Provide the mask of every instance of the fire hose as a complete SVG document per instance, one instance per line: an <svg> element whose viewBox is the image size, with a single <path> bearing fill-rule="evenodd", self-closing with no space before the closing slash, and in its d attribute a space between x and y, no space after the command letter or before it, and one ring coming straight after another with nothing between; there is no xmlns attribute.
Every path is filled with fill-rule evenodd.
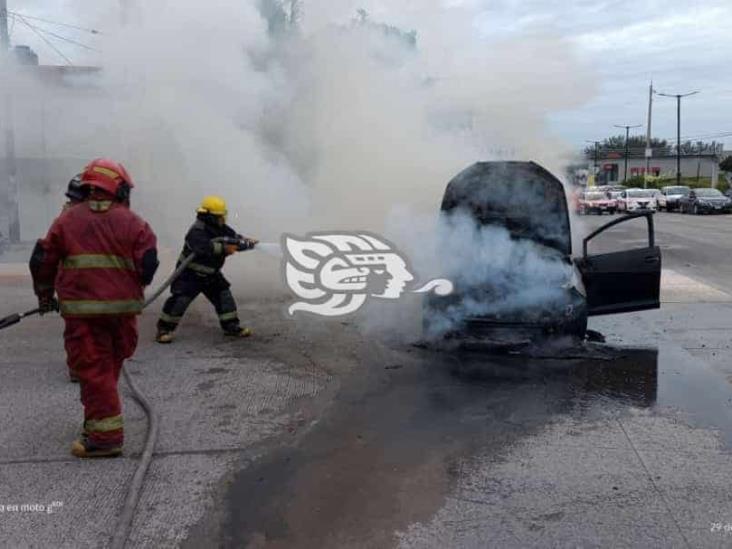
<svg viewBox="0 0 732 549"><path fill-rule="evenodd" d="M144 446L140 461L130 484L112 539L110 547L114 549L123 549L127 541L137 505L139 501L144 480L152 460L155 445L158 437L159 421L158 415L144 394L138 388L129 374L127 368L123 366L122 373L135 401L140 405L148 418L148 427ZM195 258L195 254L191 254L181 262L179 266L166 280L143 304L143 309L153 303L182 273ZM24 313L16 313L0 319L0 330L4 329L19 323L22 319L42 313L39 307Z"/></svg>
<svg viewBox="0 0 732 549"><path fill-rule="evenodd" d="M110 549L124 549L127 542L137 506L140 498L144 481L153 457L154 449L158 438L159 418L157 413L145 396L136 385L129 374L127 368L123 365L122 372L125 380L132 393L133 398L140 406L148 417L148 427L145 442L139 464L130 483L125 502L119 515L115 531L110 545ZM152 295L144 302L143 310L151 304L175 281L195 258L193 253L182 261L180 265Z"/></svg>
<svg viewBox="0 0 732 549"><path fill-rule="evenodd" d="M110 545L110 549L124 549L127 542L137 506L140 498L144 481L153 457L154 449L157 440L159 425L158 415L145 396L134 383L126 367L123 367L122 371L124 378L130 389L133 397L148 416L148 428L145 442L139 463L129 487L125 502L120 513L115 531ZM191 253L180 264L177 268L165 281L143 304L143 310L154 302L182 273L195 258L195 254ZM222 243L233 244L231 239L219 238L214 240ZM246 245L239 248L239 252L253 248L253 246Z"/></svg>
<svg viewBox="0 0 732 549"><path fill-rule="evenodd" d="M148 418L148 427L144 445L139 464L130 483L126 498L120 513L110 545L110 549L124 549L127 542L137 506L140 498L144 481L152 460L159 429L159 417L145 395L139 389L129 374L127 368L123 366L122 373L135 401L140 405ZM153 303L162 293L166 291L183 272L195 258L195 254L191 253L180 264L176 269L165 281L143 304L143 310ZM0 319L0 330L19 323L24 318L42 313L39 307L24 313L17 313L4 318ZM215 239L220 241L226 239Z"/></svg>

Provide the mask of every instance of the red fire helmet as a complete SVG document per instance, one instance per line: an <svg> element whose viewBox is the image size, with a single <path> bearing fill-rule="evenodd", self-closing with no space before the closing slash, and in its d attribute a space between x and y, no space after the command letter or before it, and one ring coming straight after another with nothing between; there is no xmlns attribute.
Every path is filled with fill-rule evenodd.
<svg viewBox="0 0 732 549"><path fill-rule="evenodd" d="M116 194L120 185L126 184L131 188L135 187L132 180L125 168L119 163L109 159L99 158L90 162L85 168L81 176L82 185L90 185L101 189L111 194Z"/></svg>

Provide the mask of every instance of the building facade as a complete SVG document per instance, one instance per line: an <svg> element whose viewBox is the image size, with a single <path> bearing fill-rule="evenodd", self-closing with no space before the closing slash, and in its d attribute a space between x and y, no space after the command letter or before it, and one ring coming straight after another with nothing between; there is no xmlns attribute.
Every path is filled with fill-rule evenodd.
<svg viewBox="0 0 732 549"><path fill-rule="evenodd" d="M641 177L647 174L655 177L672 178L676 177L677 167L677 159L675 155L669 155L649 158L630 156L627 161L627 178ZM716 186L719 179L719 157L715 154L702 154L698 155L682 155L681 160L681 174L683 178L697 178L711 180L712 186ZM625 178L625 160L622 154L611 154L597 158L597 184L622 184ZM590 160L591 167L595 165L594 160Z"/></svg>

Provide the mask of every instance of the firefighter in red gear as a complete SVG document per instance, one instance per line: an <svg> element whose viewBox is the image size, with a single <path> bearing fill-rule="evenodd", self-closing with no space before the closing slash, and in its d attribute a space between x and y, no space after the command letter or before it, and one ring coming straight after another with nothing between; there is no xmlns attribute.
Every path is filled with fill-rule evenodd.
<svg viewBox="0 0 732 549"><path fill-rule="evenodd" d="M98 159L87 165L81 177L82 187L88 189L86 200L67 208L53 223L46 237L36 244L30 262L35 291L42 311L47 312L54 308L54 292L58 295L58 304L66 325L64 335L67 357L80 381L81 399L84 409L84 424L81 437L72 444L71 454L78 457L113 457L121 454L123 442L123 419L117 385L124 360L132 356L138 343L136 316L142 311L145 286L151 283L158 265L155 235L147 223L129 209L129 195L134 183L123 166L110 160Z"/></svg>

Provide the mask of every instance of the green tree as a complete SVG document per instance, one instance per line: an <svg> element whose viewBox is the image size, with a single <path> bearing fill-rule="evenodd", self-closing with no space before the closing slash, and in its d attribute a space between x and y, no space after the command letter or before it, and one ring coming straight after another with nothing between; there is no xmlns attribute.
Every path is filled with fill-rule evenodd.
<svg viewBox="0 0 732 549"><path fill-rule="evenodd" d="M360 26L372 28L381 32L387 37L396 39L411 49L415 49L417 45L417 33L414 29L408 31L392 25L374 22L367 11L363 9L359 9L353 22L354 26Z"/></svg>
<svg viewBox="0 0 732 549"><path fill-rule="evenodd" d="M599 143L598 152L599 156L606 156L610 153L617 153L624 154L625 150L625 135L617 135L606 138ZM630 156L644 156L646 147L646 136L635 135L628 138L628 147ZM670 154L671 148L667 140L661 140L656 138L652 138L651 143L651 147L656 155ZM585 148L585 154L588 158L592 158L595 153L595 149L594 145L590 145Z"/></svg>
<svg viewBox="0 0 732 549"><path fill-rule="evenodd" d="M723 148L722 144L712 141L711 143L699 141L693 142L688 140L681 143L681 153L684 155L709 154L719 154ZM676 152L676 145L673 145L673 151Z"/></svg>
<svg viewBox="0 0 732 549"><path fill-rule="evenodd" d="M687 140L681 143L681 155L720 154L724 146L716 141L708 142ZM617 135L606 138L599 143L598 154L602 157L612 153L624 155L625 151L625 135ZM651 147L655 156L672 155L676 153L676 144L664 139L651 138ZM646 143L646 137L641 135L629 136L628 144L629 156L634 157L641 157L645 155ZM594 145L587 145L584 150L586 157L590 159L594 156Z"/></svg>
<svg viewBox="0 0 732 549"><path fill-rule="evenodd" d="M723 160L720 164L720 169L727 172L732 172L732 156L729 156Z"/></svg>

